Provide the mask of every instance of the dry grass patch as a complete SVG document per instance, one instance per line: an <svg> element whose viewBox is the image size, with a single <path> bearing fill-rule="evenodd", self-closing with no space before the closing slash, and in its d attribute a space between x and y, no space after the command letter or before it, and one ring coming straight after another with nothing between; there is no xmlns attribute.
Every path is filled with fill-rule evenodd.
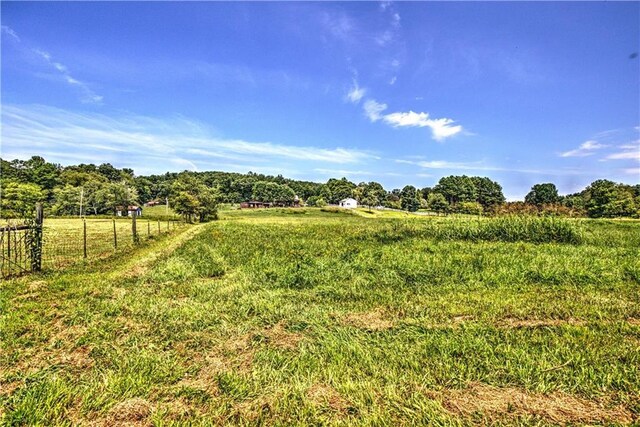
<svg viewBox="0 0 640 427"><path fill-rule="evenodd" d="M370 331L382 331L390 329L394 327L394 323L387 312L381 308L376 309L368 312L350 313L342 318L342 323L351 326Z"/></svg>
<svg viewBox="0 0 640 427"><path fill-rule="evenodd" d="M640 326L640 319L634 318L628 318L627 321L630 325L636 326Z"/></svg>
<svg viewBox="0 0 640 427"><path fill-rule="evenodd" d="M269 344L279 348L293 350L297 348L299 343L303 339L303 335L298 333L290 332L285 329L285 322L280 322L275 325L264 330L263 334L267 339Z"/></svg>
<svg viewBox="0 0 640 427"><path fill-rule="evenodd" d="M343 414L347 412L350 407L349 402L336 391L332 386L321 383L317 383L311 386L307 392L307 396L312 403L317 406L329 408L331 411Z"/></svg>
<svg viewBox="0 0 640 427"><path fill-rule="evenodd" d="M153 408L151 404L147 400L139 398L132 398L119 403L112 407L105 422L109 425L122 425L126 423L135 423L139 425L145 425L145 422L151 413Z"/></svg>
<svg viewBox="0 0 640 427"><path fill-rule="evenodd" d="M549 394L529 393L519 389L510 387L501 388L478 383L471 383L467 388L460 390L450 390L440 393L433 394L433 398L440 401L448 412L468 418L480 416L489 423L500 419L533 416L547 421L564 425L578 423L613 423L628 424L634 421L631 412L623 406L612 406L605 401L598 401L588 400L559 392Z"/></svg>
<svg viewBox="0 0 640 427"><path fill-rule="evenodd" d="M551 327L567 325L581 326L586 324L586 322L581 320L571 318L567 319L523 319L508 317L497 322L497 326L505 328L532 328Z"/></svg>

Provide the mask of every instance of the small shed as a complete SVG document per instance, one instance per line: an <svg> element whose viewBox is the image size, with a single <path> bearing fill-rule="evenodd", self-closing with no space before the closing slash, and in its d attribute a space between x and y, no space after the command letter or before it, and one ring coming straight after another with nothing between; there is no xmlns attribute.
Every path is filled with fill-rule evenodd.
<svg viewBox="0 0 640 427"><path fill-rule="evenodd" d="M344 198L346 199L340 200L339 205L340 207L348 209L353 209L358 207L358 201L352 198Z"/></svg>
<svg viewBox="0 0 640 427"><path fill-rule="evenodd" d="M131 205L126 208L126 209L122 206L118 206L116 209L116 215L119 216L124 216L125 211L126 212L126 216L132 216L141 217L142 215L142 207L140 207L135 205Z"/></svg>

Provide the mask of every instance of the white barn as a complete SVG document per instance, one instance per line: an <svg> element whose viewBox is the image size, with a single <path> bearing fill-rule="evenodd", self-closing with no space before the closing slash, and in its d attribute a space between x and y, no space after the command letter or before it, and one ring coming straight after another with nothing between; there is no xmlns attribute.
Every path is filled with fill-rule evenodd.
<svg viewBox="0 0 640 427"><path fill-rule="evenodd" d="M355 199L351 198L345 198L347 199L340 200L339 205L340 207L349 209L353 209L358 207L358 203Z"/></svg>

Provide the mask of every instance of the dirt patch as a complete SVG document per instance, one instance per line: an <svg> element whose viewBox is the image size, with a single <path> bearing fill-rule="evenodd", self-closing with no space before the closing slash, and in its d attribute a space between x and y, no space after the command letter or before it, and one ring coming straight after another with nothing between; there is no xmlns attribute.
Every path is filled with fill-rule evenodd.
<svg viewBox="0 0 640 427"><path fill-rule="evenodd" d="M89 356L91 349L86 346L82 346L72 350L69 352L65 352L55 357L54 362L70 366L76 369L87 369L93 367L95 361Z"/></svg>
<svg viewBox="0 0 640 427"><path fill-rule="evenodd" d="M640 319L634 318L628 318L627 321L630 325L636 326L640 326Z"/></svg>
<svg viewBox="0 0 640 427"><path fill-rule="evenodd" d="M211 396L215 396L219 393L217 379L218 374L228 369L228 362L220 356L216 355L208 355L205 359L204 364L195 376L189 376L182 379L177 385L187 387L198 389L204 391Z"/></svg>
<svg viewBox="0 0 640 427"><path fill-rule="evenodd" d="M343 397L330 385L319 383L315 383L307 392L307 396L312 403L317 406L326 407L335 412L342 413L346 413L350 407L349 402Z"/></svg>
<svg viewBox="0 0 640 427"><path fill-rule="evenodd" d="M151 414L152 408L151 404L146 400L139 398L133 398L116 404L109 412L109 420L117 422L138 422L146 420L149 415Z"/></svg>
<svg viewBox="0 0 640 427"><path fill-rule="evenodd" d="M270 425L269 421L275 413L275 404L280 396L276 393L268 396L262 396L252 400L247 400L234 405L232 418L243 423L249 422L252 425Z"/></svg>
<svg viewBox="0 0 640 427"><path fill-rule="evenodd" d="M286 331L284 322L280 322L275 325L264 330L263 335L267 338L268 344L280 348L292 350L296 349L303 338L302 334Z"/></svg>
<svg viewBox="0 0 640 427"><path fill-rule="evenodd" d="M0 396L9 396L23 384L22 382L18 381L11 382L7 383L0 381Z"/></svg>
<svg viewBox="0 0 640 427"><path fill-rule="evenodd" d="M468 322L475 320L475 317L471 315L457 315L459 316L454 316L452 319L452 323L455 325L459 325L463 323Z"/></svg>
<svg viewBox="0 0 640 427"><path fill-rule="evenodd" d="M342 323L346 325L352 326L370 331L382 331L390 329L394 327L394 323L388 314L384 309L378 308L372 311L356 313L350 313L342 318Z"/></svg>
<svg viewBox="0 0 640 427"><path fill-rule="evenodd" d="M633 421L631 412L623 406L612 406L603 401L588 400L559 392L549 394L529 393L519 389L509 387L501 388L478 383L471 383L467 388L460 390L451 390L441 393L437 393L432 396L439 400L448 412L468 418L480 415L489 422L503 418L514 418L524 416L534 416L549 422L562 424L583 423L618 423L627 424Z"/></svg>
<svg viewBox="0 0 640 427"><path fill-rule="evenodd" d="M585 325L587 322L580 320L571 318L567 319L521 319L508 317L497 322L497 327L510 328L533 328L550 327L568 325L574 325L578 326Z"/></svg>

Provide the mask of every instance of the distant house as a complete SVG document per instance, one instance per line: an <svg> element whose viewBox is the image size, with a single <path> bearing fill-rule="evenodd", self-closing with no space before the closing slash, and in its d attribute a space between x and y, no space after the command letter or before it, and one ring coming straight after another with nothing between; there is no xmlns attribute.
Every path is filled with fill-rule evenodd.
<svg viewBox="0 0 640 427"><path fill-rule="evenodd" d="M151 207L164 204L165 202L161 200L157 199L156 200L152 200L144 204L144 206L149 207Z"/></svg>
<svg viewBox="0 0 640 427"><path fill-rule="evenodd" d="M348 209L353 209L358 207L358 201L352 198L345 198L347 199L340 200L339 205L340 207Z"/></svg>
<svg viewBox="0 0 640 427"><path fill-rule="evenodd" d="M116 209L116 215L119 216L134 216L138 217L142 216L142 207L140 207L135 205L131 205L126 208L122 206L118 206ZM126 215L123 214L126 212Z"/></svg>

